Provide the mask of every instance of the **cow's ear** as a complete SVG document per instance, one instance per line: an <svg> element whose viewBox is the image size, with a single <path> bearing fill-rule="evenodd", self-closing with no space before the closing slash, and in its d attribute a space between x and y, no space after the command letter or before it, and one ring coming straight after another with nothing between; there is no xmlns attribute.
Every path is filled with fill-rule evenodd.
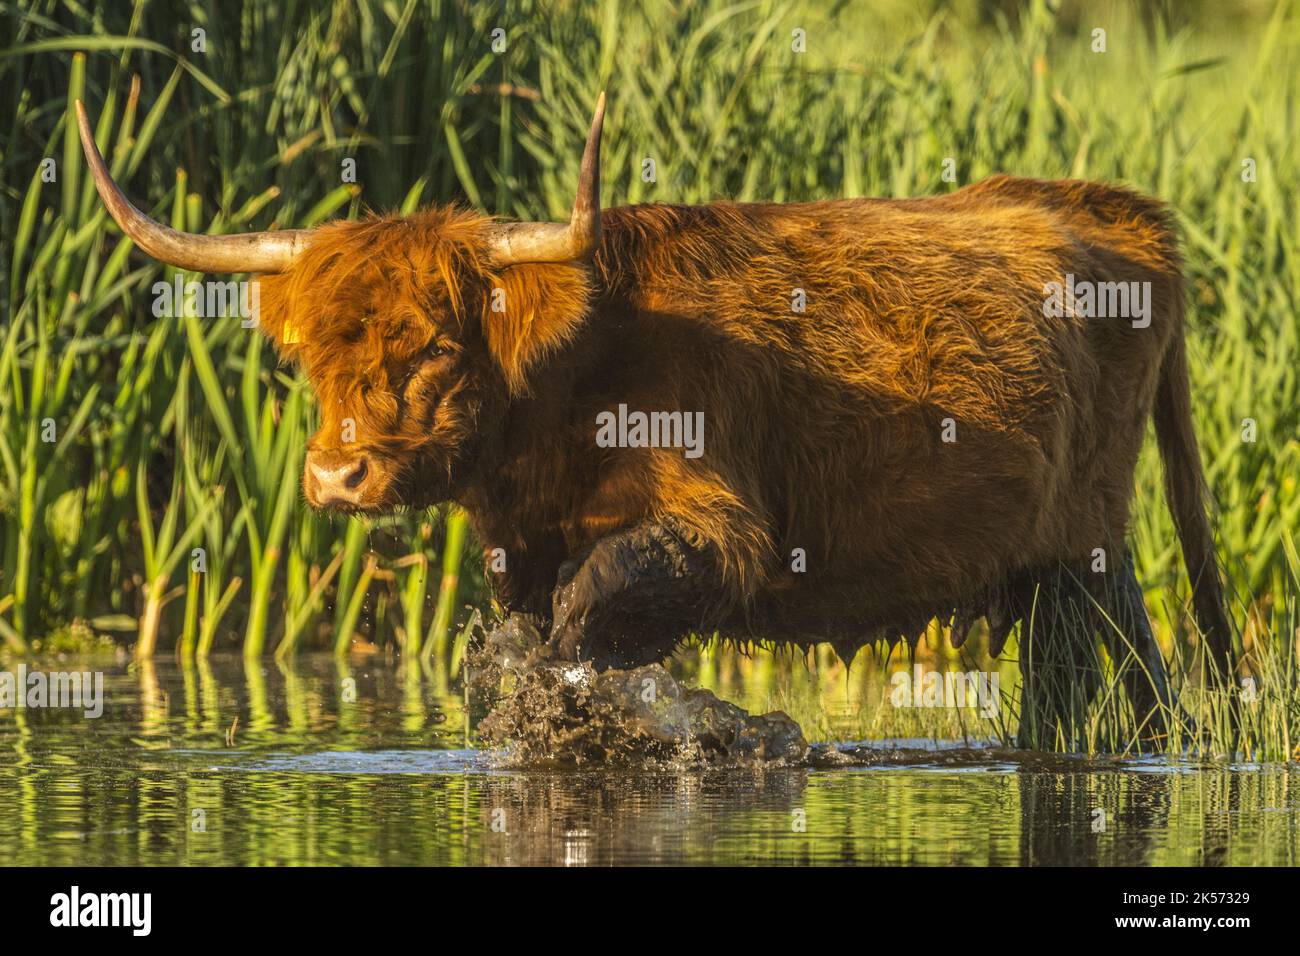
<svg viewBox="0 0 1300 956"><path fill-rule="evenodd" d="M527 392L529 372L547 356L560 348L574 337L586 317L591 285L588 267L576 264L521 264L506 269L489 277L483 308L483 331L488 348L503 374L512 394Z"/></svg>

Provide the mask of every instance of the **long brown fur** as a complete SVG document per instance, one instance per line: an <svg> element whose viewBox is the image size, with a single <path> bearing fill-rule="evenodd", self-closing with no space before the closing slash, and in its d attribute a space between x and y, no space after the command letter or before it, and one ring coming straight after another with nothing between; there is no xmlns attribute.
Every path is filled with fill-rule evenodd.
<svg viewBox="0 0 1300 956"><path fill-rule="evenodd" d="M736 624L768 636L817 638L840 631L906 627L961 604L979 604L1026 572L1105 551L1118 563L1129 521L1135 463L1153 409L1169 476L1170 500L1195 585L1197 618L1221 656L1227 635L1189 412L1183 341L1182 265L1168 214L1161 204L1116 186L995 177L943 197L778 204L645 205L604 210L601 246L593 263L492 269L483 254L484 219L453 209L325 226L290 273L263 279L262 322L285 356L305 365L321 403L322 426L312 443L319 452L339 451L343 418L356 421L358 445L379 461L383 475L364 508L455 499L465 506L486 549L503 548L510 568L496 582L506 605L546 607L560 564L603 536L651 520L670 521L716 560ZM597 448L595 416L622 403L634 410L704 412L704 455L690 460L678 449ZM1044 285L1070 274L1087 281L1150 282L1151 326L1134 329L1126 319L1044 316ZM806 572L791 570L795 548L807 554ZM806 311L791 308L796 288L806 293ZM954 423L956 441L941 441L946 418Z"/></svg>

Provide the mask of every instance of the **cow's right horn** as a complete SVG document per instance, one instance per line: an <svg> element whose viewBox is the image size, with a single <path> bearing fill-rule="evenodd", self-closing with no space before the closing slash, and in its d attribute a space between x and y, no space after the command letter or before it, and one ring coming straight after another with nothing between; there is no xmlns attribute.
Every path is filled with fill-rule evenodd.
<svg viewBox="0 0 1300 956"><path fill-rule="evenodd" d="M600 238L600 147L605 109L605 96L603 92L599 95L583 154L575 202L569 223L531 222L505 223L492 226L489 242L489 252L494 263L501 267L523 263L567 262L585 258L597 249Z"/></svg>
<svg viewBox="0 0 1300 956"><path fill-rule="evenodd" d="M186 270L211 273L273 273L286 271L305 247L311 230L288 230L221 236L196 235L177 231L151 219L134 206L125 196L112 178L98 149L83 105L78 99L75 104L81 141L97 189L106 208L124 232L147 254L161 261Z"/></svg>

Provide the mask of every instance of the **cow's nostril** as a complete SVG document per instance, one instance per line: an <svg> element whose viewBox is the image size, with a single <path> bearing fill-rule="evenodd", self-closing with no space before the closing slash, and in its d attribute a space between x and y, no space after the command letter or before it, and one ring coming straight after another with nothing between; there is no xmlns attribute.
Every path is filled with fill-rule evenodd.
<svg viewBox="0 0 1300 956"><path fill-rule="evenodd" d="M371 469L366 454L353 457L340 452L323 451L309 451L307 459L308 492L318 507L359 505L369 482Z"/></svg>
<svg viewBox="0 0 1300 956"><path fill-rule="evenodd" d="M354 490L360 486L365 480L368 474L368 462L366 458L362 457L354 466L345 478L344 483L346 488Z"/></svg>

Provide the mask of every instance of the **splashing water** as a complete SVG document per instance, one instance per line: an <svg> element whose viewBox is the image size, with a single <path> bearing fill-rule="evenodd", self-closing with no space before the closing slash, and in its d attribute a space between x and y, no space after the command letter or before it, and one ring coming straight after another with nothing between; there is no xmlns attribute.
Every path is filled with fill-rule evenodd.
<svg viewBox="0 0 1300 956"><path fill-rule="evenodd" d="M478 727L485 742L504 749L502 761L514 764L558 763L563 764L655 763L673 766L736 764L793 764L803 761L810 750L799 725L781 711L755 716L707 691L681 686L660 664L597 673L589 663L547 661L538 653L544 641L528 619L515 615L488 631L482 646L473 656L471 683L476 691L493 698L491 711Z"/></svg>

